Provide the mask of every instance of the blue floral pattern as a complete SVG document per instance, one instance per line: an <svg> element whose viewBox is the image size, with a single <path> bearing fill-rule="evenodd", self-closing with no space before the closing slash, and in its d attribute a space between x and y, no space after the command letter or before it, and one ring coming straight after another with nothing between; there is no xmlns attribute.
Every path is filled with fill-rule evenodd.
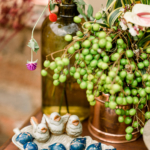
<svg viewBox="0 0 150 150"><path fill-rule="evenodd" d="M77 138L73 140L70 145L70 149L68 150L85 150L86 144L86 138Z"/></svg>
<svg viewBox="0 0 150 150"><path fill-rule="evenodd" d="M21 133L17 136L16 141L20 142L22 145L26 144L28 142L32 142L34 139L31 134L27 132L22 132L24 133Z"/></svg>
<svg viewBox="0 0 150 150"><path fill-rule="evenodd" d="M101 143L94 143L96 144L92 144L88 146L86 150L102 150Z"/></svg>
<svg viewBox="0 0 150 150"><path fill-rule="evenodd" d="M49 148L49 150L66 150L65 146L63 144L59 143L54 143L56 144L51 145L47 148Z"/></svg>
<svg viewBox="0 0 150 150"><path fill-rule="evenodd" d="M38 150L38 148L37 144L36 144L32 142L27 142L29 143L24 144L24 146L23 146L25 150Z"/></svg>

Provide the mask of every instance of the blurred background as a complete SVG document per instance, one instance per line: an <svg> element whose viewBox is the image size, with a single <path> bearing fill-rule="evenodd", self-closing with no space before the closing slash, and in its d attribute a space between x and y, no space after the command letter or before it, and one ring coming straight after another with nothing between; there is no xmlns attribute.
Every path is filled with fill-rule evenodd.
<svg viewBox="0 0 150 150"><path fill-rule="evenodd" d="M0 0L0 146L10 138L13 134L13 128L20 127L29 117L32 114L41 107L41 77L40 73L41 69L41 64L40 51L34 55L34 60L38 59L38 66L36 70L32 72L32 71L27 70L26 65L27 60L30 60L30 50L27 45L31 37L31 31L37 19L41 13L48 1L49 0ZM43 16L36 28L34 35L34 37L41 48L41 30L40 32L41 25L44 19L48 14L48 10ZM94 8L94 14L101 8L101 4L105 5L107 0L85 0L86 4L91 4Z"/></svg>

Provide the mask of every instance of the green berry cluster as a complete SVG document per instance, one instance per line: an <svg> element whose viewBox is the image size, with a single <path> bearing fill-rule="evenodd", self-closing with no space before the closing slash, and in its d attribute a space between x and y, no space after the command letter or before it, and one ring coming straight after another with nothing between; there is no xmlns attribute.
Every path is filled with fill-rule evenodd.
<svg viewBox="0 0 150 150"><path fill-rule="evenodd" d="M126 140L132 140L132 134L135 128L140 128L141 135L143 132L143 126L144 122L138 117L138 112L141 112L145 117L146 120L150 119L150 112L148 111L144 114L142 109L147 106L147 101L150 100L150 81L149 66L150 48L141 49L133 50L131 45L128 44L128 41L123 34L118 34L118 30L116 26L111 29L107 29L103 27L95 21L93 22L88 22L84 23L83 27L84 31L78 31L75 38L70 35L66 35L65 38L66 41L71 42L69 46L65 52L66 55L62 55L62 57L58 57L53 61L46 60L44 63L44 67L46 67L46 69L41 71L42 76L46 76L47 74L47 67L54 71L53 79L54 79L53 85L57 86L61 83L65 82L67 78L67 74L75 78L81 89L86 89L86 93L87 99L92 107L96 104L95 97L99 97L102 92L110 95L109 101L105 102L105 108L110 107L109 108L114 110L118 116L118 122L123 123L129 125L126 129ZM69 68L70 58L74 58L72 56L74 56L75 60L73 66ZM101 19L102 15L99 11L95 16L96 21L97 20ZM77 16L73 19L75 23L81 23L81 19ZM125 110L120 107L125 105L129 105L133 108ZM64 57L66 56L71 56L71 57Z"/></svg>

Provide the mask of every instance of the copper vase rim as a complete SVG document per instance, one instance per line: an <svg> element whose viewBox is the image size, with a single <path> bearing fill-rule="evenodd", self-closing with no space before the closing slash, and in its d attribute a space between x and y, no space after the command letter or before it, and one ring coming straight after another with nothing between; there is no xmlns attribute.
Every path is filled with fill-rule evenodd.
<svg viewBox="0 0 150 150"><path fill-rule="evenodd" d="M105 101L101 100L100 97L95 97L95 101L96 99L97 101L105 104ZM133 104L128 104L126 105L116 105L119 106L129 106Z"/></svg>
<svg viewBox="0 0 150 150"><path fill-rule="evenodd" d="M92 128L99 133L102 133L109 136L117 137L124 136L124 134L114 134L108 133L101 131L92 125L91 121L92 117L89 118L89 123ZM139 131L136 131L131 134L133 135L139 133Z"/></svg>

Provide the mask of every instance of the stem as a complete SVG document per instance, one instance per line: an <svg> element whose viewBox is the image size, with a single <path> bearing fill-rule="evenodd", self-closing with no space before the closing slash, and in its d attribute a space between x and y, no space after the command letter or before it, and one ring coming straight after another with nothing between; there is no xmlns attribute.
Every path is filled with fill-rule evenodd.
<svg viewBox="0 0 150 150"><path fill-rule="evenodd" d="M138 117L137 118L143 125L144 126L145 125L142 120Z"/></svg>
<svg viewBox="0 0 150 150"><path fill-rule="evenodd" d="M66 88L66 84L65 82L64 95L65 101L66 103L67 113L69 113L69 108L67 95Z"/></svg>
<svg viewBox="0 0 150 150"><path fill-rule="evenodd" d="M42 12L40 16L34 26L32 32L31 39L33 39L33 35L35 28L37 25L39 21L44 13L48 6L48 3L45 8Z"/></svg>
<svg viewBox="0 0 150 150"><path fill-rule="evenodd" d="M50 5L50 1L52 0L49 0L49 4L48 2L49 7L49 11L51 14Z"/></svg>
<svg viewBox="0 0 150 150"><path fill-rule="evenodd" d="M31 48L31 62L33 62L33 50Z"/></svg>

